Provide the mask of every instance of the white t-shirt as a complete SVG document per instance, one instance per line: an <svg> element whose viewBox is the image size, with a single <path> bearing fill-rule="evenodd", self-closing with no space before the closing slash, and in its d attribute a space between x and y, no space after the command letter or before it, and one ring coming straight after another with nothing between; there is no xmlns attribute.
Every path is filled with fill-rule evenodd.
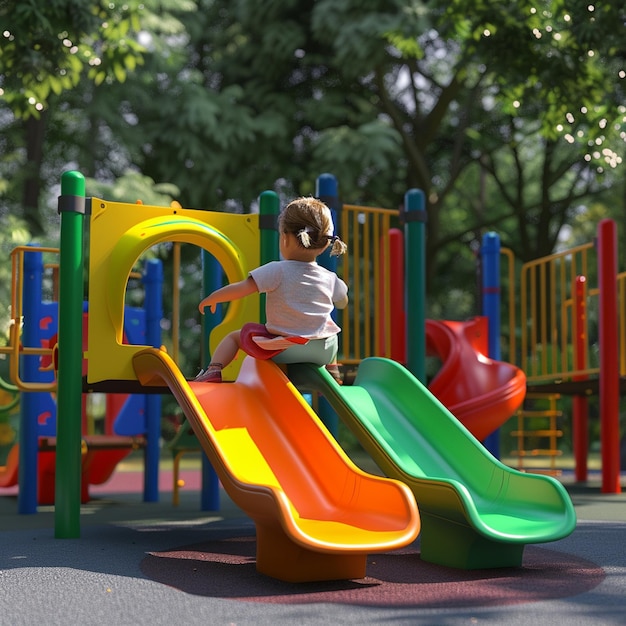
<svg viewBox="0 0 626 626"><path fill-rule="evenodd" d="M270 262L251 271L250 275L255 282L260 293L266 293L266 327L269 332L279 335L296 335L311 339L321 339L337 334L342 329L330 318L335 304L347 296L348 286L333 272L313 262L306 262L287 260Z"/></svg>

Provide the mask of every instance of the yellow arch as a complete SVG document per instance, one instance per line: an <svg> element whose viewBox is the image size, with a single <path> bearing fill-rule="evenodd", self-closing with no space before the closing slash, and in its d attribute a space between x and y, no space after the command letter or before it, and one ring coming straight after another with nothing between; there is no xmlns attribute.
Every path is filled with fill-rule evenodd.
<svg viewBox="0 0 626 626"><path fill-rule="evenodd" d="M132 364L132 356L144 347L123 344L124 301L127 282L134 265L142 253L155 244L168 241L194 244L208 251L222 265L229 283L243 279L251 268L259 264L258 215L238 215L183 209L108 202L92 198L92 215L90 225L88 366L87 379L90 384L106 380L135 380L136 376ZM235 302L229 307L225 320L211 333L211 346L215 345L224 335L248 321L258 320L258 296ZM199 290L198 300L203 296Z"/></svg>

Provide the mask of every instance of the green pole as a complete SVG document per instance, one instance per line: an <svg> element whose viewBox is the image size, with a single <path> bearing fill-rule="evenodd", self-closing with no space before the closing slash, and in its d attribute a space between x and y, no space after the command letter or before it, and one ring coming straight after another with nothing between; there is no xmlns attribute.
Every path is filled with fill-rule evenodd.
<svg viewBox="0 0 626 626"><path fill-rule="evenodd" d="M260 265L279 259L279 235L277 225L277 218L280 211L280 205L278 195L273 191L263 191L259 197L259 211L260 247ZM260 307L260 322L265 324L265 294L261 294Z"/></svg>
<svg viewBox="0 0 626 626"><path fill-rule="evenodd" d="M412 374L425 385L427 381L425 367L426 360L425 283L426 271L425 244L426 238L425 234L427 217L424 193L418 189L411 189L405 193L404 202L405 236L406 283L407 329L407 365Z"/></svg>
<svg viewBox="0 0 626 626"><path fill-rule="evenodd" d="M84 258L83 251L85 200L85 179L79 172L71 171L62 175L58 209L61 221L60 248L59 305L57 403L57 440L55 496L55 537L60 538L75 538L80 536L81 454L81 434L82 354L83 278Z"/></svg>

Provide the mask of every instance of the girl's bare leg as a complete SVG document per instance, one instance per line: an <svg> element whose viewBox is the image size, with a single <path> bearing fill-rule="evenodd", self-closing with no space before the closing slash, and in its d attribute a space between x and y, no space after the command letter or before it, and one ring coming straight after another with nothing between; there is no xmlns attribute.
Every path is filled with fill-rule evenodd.
<svg viewBox="0 0 626 626"><path fill-rule="evenodd" d="M221 369L233 361L240 347L240 331L232 331L219 343L206 370L202 371L194 380L202 382L221 382Z"/></svg>
<svg viewBox="0 0 626 626"><path fill-rule="evenodd" d="M238 330L227 334L218 345L212 356L209 368L214 364L220 365L221 367L225 367L233 361L240 347L240 331Z"/></svg>

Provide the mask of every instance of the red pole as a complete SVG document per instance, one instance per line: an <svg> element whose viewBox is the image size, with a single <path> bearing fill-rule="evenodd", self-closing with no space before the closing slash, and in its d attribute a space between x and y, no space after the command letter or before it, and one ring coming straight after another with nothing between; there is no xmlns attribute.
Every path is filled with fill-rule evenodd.
<svg viewBox="0 0 626 626"><path fill-rule="evenodd" d="M619 369L618 336L617 279L617 237L615 221L603 218L598 227L598 265L600 294L599 299L600 326L599 330L600 348L600 376L599 383L601 426L602 484L601 491L605 493L621 493L620 476L619 404Z"/></svg>
<svg viewBox="0 0 626 626"><path fill-rule="evenodd" d="M586 482L588 474L588 398L584 395L575 395L572 400L573 420L573 442L575 465L575 477L577 482ZM586 321L587 313L586 290L586 278L582 276L576 276L574 283L573 341L574 355L574 366L576 370L583 370L587 368L587 330ZM578 375L573 380L584 380L589 377L585 375Z"/></svg>
<svg viewBox="0 0 626 626"><path fill-rule="evenodd" d="M406 365L406 326L405 303L404 254L404 232L399 229L389 229L390 247L391 281L390 289L392 334L391 339L391 349L392 359Z"/></svg>
<svg viewBox="0 0 626 626"><path fill-rule="evenodd" d="M390 359L406 365L406 325L405 302L404 257L404 233L399 229L393 228L388 231L387 236L389 244L389 262L390 266L389 277L389 320L386 319L385 310L385 304L382 300L378 302L379 318L379 331L380 343L378 350L380 354L388 354ZM381 240L381 269L380 274L381 278L380 293L384 293L384 281L386 277L384 251L384 241ZM390 326L390 345L386 346L386 326L389 322Z"/></svg>

